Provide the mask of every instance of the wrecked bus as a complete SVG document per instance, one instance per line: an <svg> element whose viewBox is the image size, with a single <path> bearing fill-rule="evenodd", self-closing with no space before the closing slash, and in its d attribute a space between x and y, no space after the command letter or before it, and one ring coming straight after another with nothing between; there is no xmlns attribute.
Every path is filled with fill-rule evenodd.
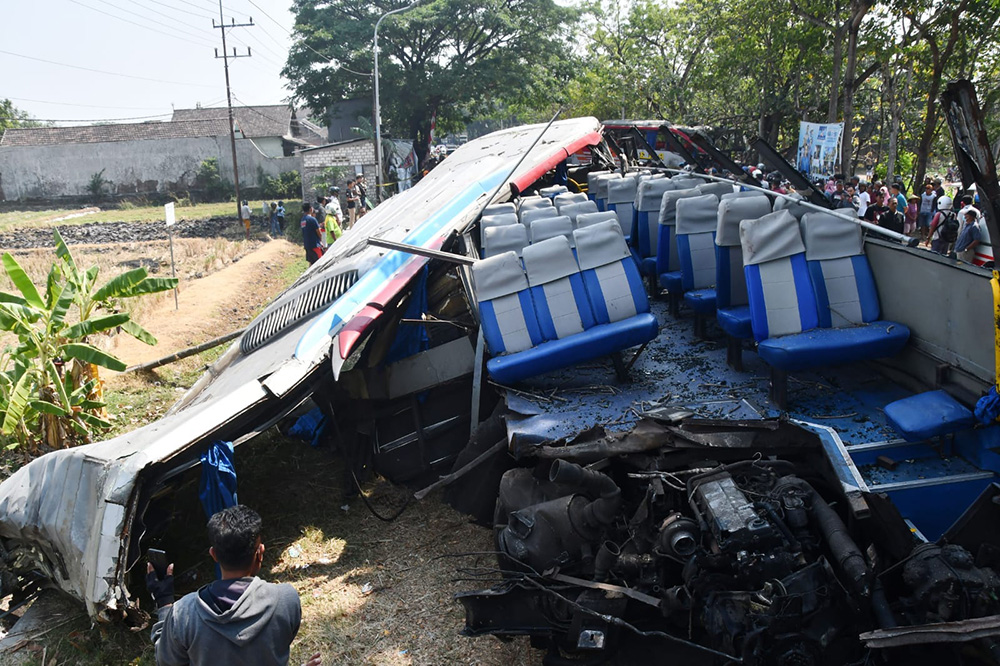
<svg viewBox="0 0 1000 666"><path fill-rule="evenodd" d="M314 410L353 473L368 469L421 491L445 485L448 501L494 531L498 559L488 582L460 594L468 636L529 636L550 663L630 661L660 653L685 663L812 664L971 662L996 664L1000 631L997 430L987 404L983 424L972 410L997 382L994 309L995 284L989 271L913 247L909 239L833 214L802 184L791 199L669 167L641 145L606 141L596 119L582 118L502 131L462 145L414 187L371 211L260 316L164 419L113 440L44 455L0 484L0 532L4 592L42 578L82 601L97 620L138 620L136 564L167 527L175 494L197 492L191 480L219 441L239 446L269 428ZM977 107L967 88L952 86L946 106L964 172L994 202L995 169L976 122ZM679 146L727 169L701 138ZM586 148L593 162L565 169L563 162Z"/></svg>

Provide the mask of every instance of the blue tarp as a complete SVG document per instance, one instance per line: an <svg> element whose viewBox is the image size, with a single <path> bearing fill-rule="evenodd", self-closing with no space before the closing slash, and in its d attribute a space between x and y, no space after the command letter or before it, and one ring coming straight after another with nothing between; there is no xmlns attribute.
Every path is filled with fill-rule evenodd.
<svg viewBox="0 0 1000 666"><path fill-rule="evenodd" d="M299 417L288 431L287 436L303 440L309 442L312 447L318 446L321 437L325 431L327 423L327 418L318 406Z"/></svg>
<svg viewBox="0 0 1000 666"><path fill-rule="evenodd" d="M1000 415L1000 397L994 385L987 394L978 400L975 409L975 416L982 424L989 424L995 422Z"/></svg>
<svg viewBox="0 0 1000 666"><path fill-rule="evenodd" d="M208 518L221 510L238 504L237 495L237 479L234 461L234 448L232 442L215 441L201 456L201 476L199 490L199 497L205 512Z"/></svg>

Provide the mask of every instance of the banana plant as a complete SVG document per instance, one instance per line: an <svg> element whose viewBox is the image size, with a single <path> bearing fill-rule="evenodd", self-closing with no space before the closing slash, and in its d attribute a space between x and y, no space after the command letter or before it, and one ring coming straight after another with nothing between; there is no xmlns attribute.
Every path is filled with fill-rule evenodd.
<svg viewBox="0 0 1000 666"><path fill-rule="evenodd" d="M89 343L88 336L119 329L148 344L156 344L155 338L120 309L121 300L172 289L178 284L175 278L149 278L145 268L135 269L114 277L100 287L96 286L99 270L96 265L84 271L79 267L57 230L54 243L57 260L50 268L44 291L40 291L13 256L6 252L2 257L3 269L16 291L0 291L0 330L16 335L19 344L0 353L0 439L9 446L46 444L54 449L78 441L89 441L93 429L107 428L98 367L122 372L126 366L121 360Z"/></svg>

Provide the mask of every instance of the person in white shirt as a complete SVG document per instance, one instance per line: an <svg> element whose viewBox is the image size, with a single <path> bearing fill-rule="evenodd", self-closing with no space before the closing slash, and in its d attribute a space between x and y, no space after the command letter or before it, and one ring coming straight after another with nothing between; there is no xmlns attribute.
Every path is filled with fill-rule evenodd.
<svg viewBox="0 0 1000 666"><path fill-rule="evenodd" d="M859 183L858 187L859 191L857 196L858 204L858 218L865 218L866 211L871 202L871 198L868 192L868 188L866 183Z"/></svg>

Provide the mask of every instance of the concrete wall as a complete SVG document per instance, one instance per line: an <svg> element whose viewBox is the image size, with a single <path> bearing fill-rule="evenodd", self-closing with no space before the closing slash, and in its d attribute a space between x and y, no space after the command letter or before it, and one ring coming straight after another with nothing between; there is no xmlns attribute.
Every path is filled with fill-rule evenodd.
<svg viewBox="0 0 1000 666"><path fill-rule="evenodd" d="M363 172L369 187L369 197L373 197L376 171L374 141L366 140L337 146L331 146L300 153L302 160L302 169L303 197L312 200L318 192L315 191L316 181L323 170L329 167L342 167L353 176L359 169ZM342 189L344 183L337 183Z"/></svg>
<svg viewBox="0 0 1000 666"><path fill-rule="evenodd" d="M229 137L220 137L150 140L40 146L0 146L0 200L47 199L87 196L91 177L103 169L103 178L110 183L105 189L112 194L146 194L183 191L193 186L194 179L203 160L216 157L223 180L233 182L232 159ZM258 185L258 165L268 177L292 170L300 170L301 159L297 156L270 159L263 156L246 140L236 140L241 186L252 187ZM273 147L255 140L262 149Z"/></svg>

